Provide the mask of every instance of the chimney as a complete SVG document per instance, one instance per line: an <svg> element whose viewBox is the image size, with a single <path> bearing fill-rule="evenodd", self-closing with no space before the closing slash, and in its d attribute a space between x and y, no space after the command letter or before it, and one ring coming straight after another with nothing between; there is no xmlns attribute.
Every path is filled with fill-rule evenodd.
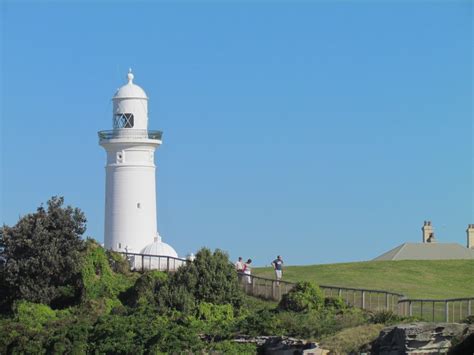
<svg viewBox="0 0 474 355"><path fill-rule="evenodd" d="M424 221L424 224L422 228L422 242L424 243L428 243L432 241L430 237L434 237L434 233L431 221Z"/></svg>
<svg viewBox="0 0 474 355"><path fill-rule="evenodd" d="M467 230L466 229L467 235L467 248L474 249L474 224L469 224Z"/></svg>

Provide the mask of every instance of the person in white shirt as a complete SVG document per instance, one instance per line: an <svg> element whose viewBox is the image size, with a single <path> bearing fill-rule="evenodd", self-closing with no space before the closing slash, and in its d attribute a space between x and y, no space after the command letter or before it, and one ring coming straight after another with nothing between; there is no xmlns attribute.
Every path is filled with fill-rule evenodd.
<svg viewBox="0 0 474 355"><path fill-rule="evenodd" d="M239 257L237 262L235 264L235 268L238 273L244 272L243 271L244 263L242 261L242 257Z"/></svg>
<svg viewBox="0 0 474 355"><path fill-rule="evenodd" d="M251 265L252 261L251 259L248 259L246 263L244 265L243 270L244 274L248 275L247 278L247 283L250 284L252 283L252 279L250 275L251 275L251 268L250 263Z"/></svg>

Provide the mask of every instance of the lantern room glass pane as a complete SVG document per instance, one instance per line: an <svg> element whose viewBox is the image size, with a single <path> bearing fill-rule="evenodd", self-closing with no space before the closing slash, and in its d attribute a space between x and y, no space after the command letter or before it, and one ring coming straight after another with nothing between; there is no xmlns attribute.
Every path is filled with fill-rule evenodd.
<svg viewBox="0 0 474 355"><path fill-rule="evenodd" d="M131 113L118 113L120 114L115 114L113 120L113 125L114 129L127 128L133 128L134 124L134 115Z"/></svg>

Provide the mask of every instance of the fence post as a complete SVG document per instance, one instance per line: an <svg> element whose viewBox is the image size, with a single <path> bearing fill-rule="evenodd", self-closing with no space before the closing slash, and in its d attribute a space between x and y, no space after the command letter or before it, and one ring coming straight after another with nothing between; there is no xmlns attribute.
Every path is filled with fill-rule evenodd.
<svg viewBox="0 0 474 355"><path fill-rule="evenodd" d="M338 293L338 297L342 297L342 289L339 288Z"/></svg>
<svg viewBox="0 0 474 355"><path fill-rule="evenodd" d="M167 257L167 272L171 271L170 270L170 262L169 264L170 259L171 258Z"/></svg>
<svg viewBox="0 0 474 355"><path fill-rule="evenodd" d="M142 253L141 258L141 270L143 273L144 269L144 256Z"/></svg>
<svg viewBox="0 0 474 355"><path fill-rule="evenodd" d="M388 293L385 293L385 308L388 312L389 308L389 297Z"/></svg>
<svg viewBox="0 0 474 355"><path fill-rule="evenodd" d="M361 301L362 309L365 309L365 291L362 291L362 299Z"/></svg>
<svg viewBox="0 0 474 355"><path fill-rule="evenodd" d="M433 301L432 306L432 322L436 321L435 320L435 301Z"/></svg>
<svg viewBox="0 0 474 355"><path fill-rule="evenodd" d="M423 319L423 301L419 301L421 302L420 307L420 317L422 321Z"/></svg>
<svg viewBox="0 0 474 355"><path fill-rule="evenodd" d="M409 301L409 316L410 316L414 315L412 313L412 301Z"/></svg>
<svg viewBox="0 0 474 355"><path fill-rule="evenodd" d="M468 302L468 316L471 316L472 315L471 306L472 306L471 299L469 299Z"/></svg>
<svg viewBox="0 0 474 355"><path fill-rule="evenodd" d="M445 301L445 322L448 322L449 320L449 302L447 301Z"/></svg>

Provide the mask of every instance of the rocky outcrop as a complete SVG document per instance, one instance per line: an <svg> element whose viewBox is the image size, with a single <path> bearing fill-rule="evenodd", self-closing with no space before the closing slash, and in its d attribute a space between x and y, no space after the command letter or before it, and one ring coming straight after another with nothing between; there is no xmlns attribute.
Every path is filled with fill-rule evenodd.
<svg viewBox="0 0 474 355"><path fill-rule="evenodd" d="M418 322L420 323L403 324L384 328L377 339L372 343L371 352L373 354L389 355L420 354L447 354L450 348L470 336L470 334L474 334L474 325L451 323L430 323ZM474 353L474 348L470 353Z"/></svg>

